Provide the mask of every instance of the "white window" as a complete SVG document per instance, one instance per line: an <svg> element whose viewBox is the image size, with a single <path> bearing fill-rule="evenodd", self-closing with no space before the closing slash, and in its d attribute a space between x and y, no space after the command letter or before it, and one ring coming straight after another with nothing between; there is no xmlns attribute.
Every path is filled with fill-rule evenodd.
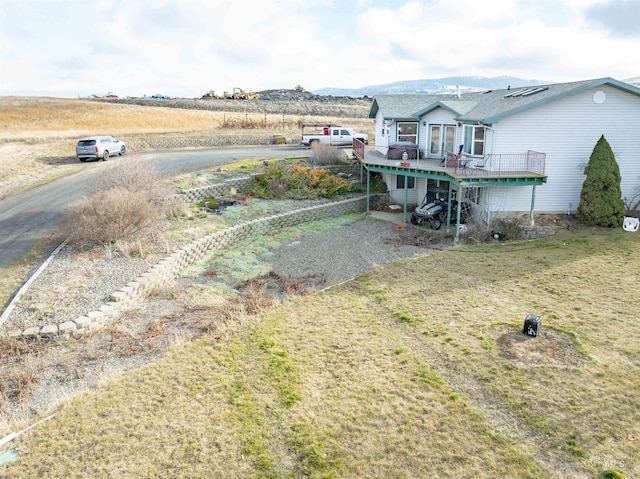
<svg viewBox="0 0 640 479"><path fill-rule="evenodd" d="M484 155L485 147L484 149L486 127L480 126L464 125L464 135L463 152L474 155Z"/></svg>
<svg viewBox="0 0 640 479"><path fill-rule="evenodd" d="M464 201L478 205L480 204L484 190L484 188L465 188L464 193Z"/></svg>
<svg viewBox="0 0 640 479"><path fill-rule="evenodd" d="M397 141L409 141L417 144L417 140L418 122L398 122L397 127Z"/></svg>
<svg viewBox="0 0 640 479"><path fill-rule="evenodd" d="M403 175L397 175L396 189L404 189L405 181L405 176ZM408 177L407 178L407 189L414 189L415 187L415 178L411 176L410 176Z"/></svg>

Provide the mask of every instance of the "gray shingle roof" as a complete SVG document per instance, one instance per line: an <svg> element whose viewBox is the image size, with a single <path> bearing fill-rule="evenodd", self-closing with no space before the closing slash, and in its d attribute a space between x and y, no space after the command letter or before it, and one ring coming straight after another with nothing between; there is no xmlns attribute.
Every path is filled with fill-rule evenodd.
<svg viewBox="0 0 640 479"><path fill-rule="evenodd" d="M375 118L378 111L382 112L384 119L407 120L418 121L422 115L438 107L442 107L454 112L456 121L467 122L479 122L487 124L495 123L502 118L536 106L541 105L590 88L596 88L605 84L640 96L640 89L632 85L609 78L544 85L538 85L530 88L541 89L529 95L513 95L526 88L505 89L476 93L466 93L459 96L449 94L437 95L417 95L413 94L397 95L381 95L374 98L369 114L369 118Z"/></svg>

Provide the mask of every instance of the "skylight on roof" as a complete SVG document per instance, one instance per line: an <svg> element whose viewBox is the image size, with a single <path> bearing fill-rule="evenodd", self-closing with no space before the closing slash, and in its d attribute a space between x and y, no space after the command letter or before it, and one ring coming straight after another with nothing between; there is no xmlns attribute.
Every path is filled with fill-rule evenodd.
<svg viewBox="0 0 640 479"><path fill-rule="evenodd" d="M529 96L549 89L545 86L543 87L534 87L526 88L509 93L502 98L508 98Z"/></svg>

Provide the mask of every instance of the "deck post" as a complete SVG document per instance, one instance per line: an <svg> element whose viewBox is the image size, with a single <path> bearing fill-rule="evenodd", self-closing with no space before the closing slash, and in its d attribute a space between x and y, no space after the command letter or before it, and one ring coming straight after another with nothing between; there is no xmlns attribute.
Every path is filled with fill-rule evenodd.
<svg viewBox="0 0 640 479"><path fill-rule="evenodd" d="M366 211L369 212L370 210L370 172L368 168L367 169L367 185L366 204Z"/></svg>
<svg viewBox="0 0 640 479"><path fill-rule="evenodd" d="M447 225L445 226L449 227L451 224L451 206L453 189L453 185L451 181L449 181L448 195L447 216Z"/></svg>
<svg viewBox="0 0 640 479"><path fill-rule="evenodd" d="M404 197L403 216L403 220L405 224L407 221L407 212L408 192L408 175L404 174L404 193L405 193Z"/></svg>
<svg viewBox="0 0 640 479"><path fill-rule="evenodd" d="M461 212L461 201L458 199L458 206L456 210L456 230L455 234L454 243L458 243L459 241L460 226ZM459 186L458 193L458 198L464 197L463 190L463 188Z"/></svg>
<svg viewBox="0 0 640 479"><path fill-rule="evenodd" d="M534 215L535 197L536 185L532 185L532 190L531 206L529 218L530 216L530 226L534 227Z"/></svg>

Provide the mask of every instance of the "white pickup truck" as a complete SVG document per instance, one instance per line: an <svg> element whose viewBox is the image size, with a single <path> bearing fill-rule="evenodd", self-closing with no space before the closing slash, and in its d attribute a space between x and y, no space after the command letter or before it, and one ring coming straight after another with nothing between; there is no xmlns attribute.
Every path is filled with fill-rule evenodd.
<svg viewBox="0 0 640 479"><path fill-rule="evenodd" d="M301 144L312 147L314 143L331 145L336 146L349 146L353 144L353 138L358 139L368 145L368 135L356 132L352 129L340 126L328 124L302 124L302 131Z"/></svg>

